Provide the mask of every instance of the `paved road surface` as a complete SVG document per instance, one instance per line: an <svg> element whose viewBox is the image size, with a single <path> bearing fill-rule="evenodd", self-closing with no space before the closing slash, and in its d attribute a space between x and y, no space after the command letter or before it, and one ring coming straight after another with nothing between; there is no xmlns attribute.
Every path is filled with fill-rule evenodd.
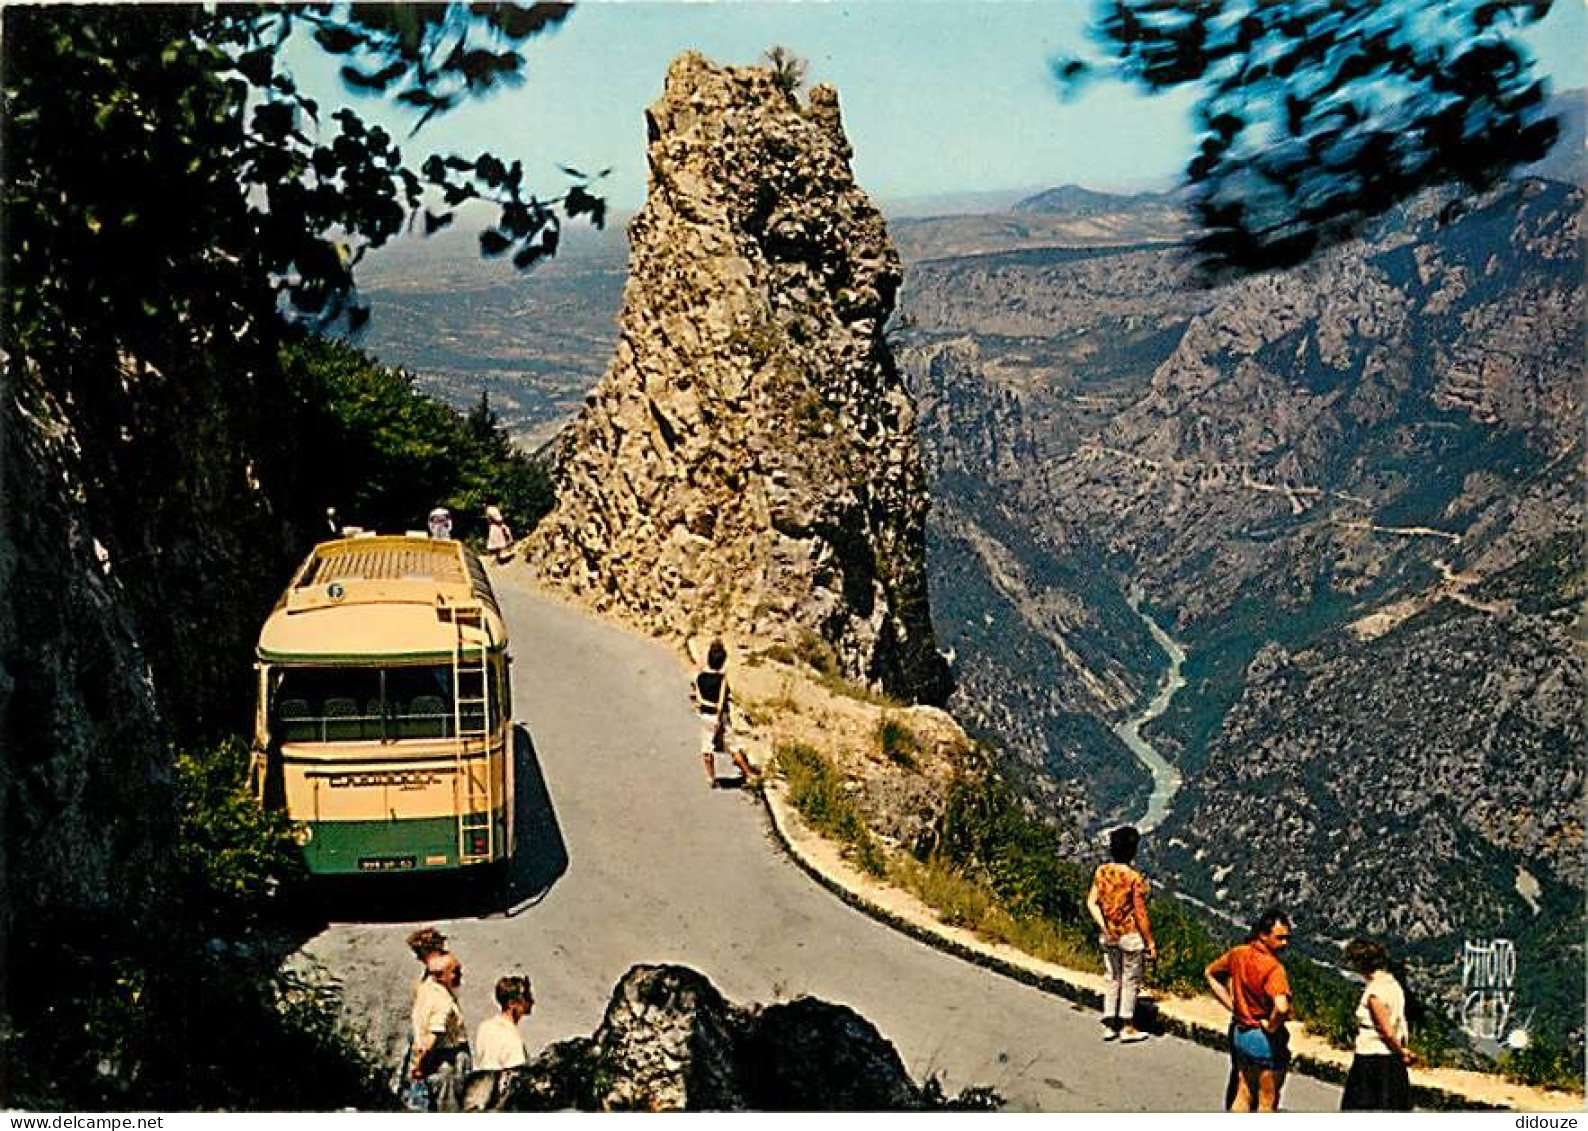
<svg viewBox="0 0 1588 1131"><path fill-rule="evenodd" d="M478 917L484 908L458 908L450 887L402 891L400 907L340 902L336 912L363 922L334 924L306 946L347 983L350 1010L399 1056L412 985L419 970L401 941L415 922L442 922L465 968L462 1003L471 1028L494 1010L489 989L499 973L522 971L534 980L537 1006L525 1030L532 1055L550 1042L595 1030L615 981L635 963L679 962L700 970L732 1000L745 1004L808 994L854 1007L893 1041L916 1079L938 1073L950 1093L973 1083L994 1087L1014 1110L1214 1110L1221 1100L1227 1061L1215 1051L1167 1037L1128 1047L1103 1043L1096 1016L1064 1001L940 953L879 925L818 887L779 852L759 807L747 795L708 789L695 747L697 730L685 693L689 675L668 649L526 592L499 572L495 582L513 635L515 713L533 737L521 751L521 807L538 816L534 850L523 855L517 881L524 891L545 889L540 899L512 917ZM1299 1076L1286 1087L1286 1106L1294 1110L1335 1110L1339 1090Z"/></svg>

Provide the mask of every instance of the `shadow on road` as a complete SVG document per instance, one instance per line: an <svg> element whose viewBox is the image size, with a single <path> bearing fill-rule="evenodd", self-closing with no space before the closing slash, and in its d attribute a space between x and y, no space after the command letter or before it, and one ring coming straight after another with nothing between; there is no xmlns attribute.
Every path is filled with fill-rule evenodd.
<svg viewBox="0 0 1588 1131"><path fill-rule="evenodd" d="M516 838L514 858L501 886L502 904L491 909L510 913L544 897L566 871L569 863L567 848L528 728L519 725L514 727L516 798Z"/></svg>
<svg viewBox="0 0 1588 1131"><path fill-rule="evenodd" d="M320 878L311 882L303 901L303 910L309 917L341 922L395 922L513 915L540 901L567 870L570 858L531 736L523 725L513 729L515 768L515 851L508 864L445 875L378 875Z"/></svg>

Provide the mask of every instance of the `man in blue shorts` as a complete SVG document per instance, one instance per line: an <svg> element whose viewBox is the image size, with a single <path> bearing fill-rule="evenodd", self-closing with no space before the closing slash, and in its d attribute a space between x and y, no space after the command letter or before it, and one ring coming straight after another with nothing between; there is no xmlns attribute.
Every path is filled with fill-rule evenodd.
<svg viewBox="0 0 1588 1131"><path fill-rule="evenodd" d="M1260 916L1247 940L1207 965L1204 973L1213 995L1232 1013L1231 1046L1237 1072L1236 1091L1228 1109L1237 1112L1276 1112L1279 1095L1289 1063L1288 1034L1285 1023L1290 1013L1290 990L1287 973L1277 956L1289 943L1292 928L1287 915L1275 908Z"/></svg>

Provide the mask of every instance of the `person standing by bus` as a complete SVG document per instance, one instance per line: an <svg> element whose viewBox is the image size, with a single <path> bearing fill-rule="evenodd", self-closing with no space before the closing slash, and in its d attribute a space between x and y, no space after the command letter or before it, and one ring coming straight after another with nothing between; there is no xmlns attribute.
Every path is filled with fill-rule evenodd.
<svg viewBox="0 0 1588 1131"><path fill-rule="evenodd" d="M1145 963L1157 956L1146 905L1148 886L1145 877L1132 866L1140 840L1138 829L1125 825L1110 833L1110 861L1097 867L1085 904L1099 929L1104 953L1106 982L1103 1007L1104 1039L1133 1043L1147 1038L1134 1024L1135 1007Z"/></svg>
<svg viewBox="0 0 1588 1131"><path fill-rule="evenodd" d="M419 985L411 1018L414 1044L413 1062L410 1071L410 1079L423 1081L428 1092L428 1109L433 1112L457 1112L461 1110L462 1086L471 1066L467 1034L456 996L464 970L457 956L447 951L431 956L427 963L428 977Z"/></svg>
<svg viewBox="0 0 1588 1131"><path fill-rule="evenodd" d="M714 638L708 648L705 666L697 674L692 685L697 713L700 719L701 753L710 788L717 788L717 776L714 763L716 753L729 753L747 783L753 772L744 754L730 743L728 736L730 709L730 696L725 670L727 651L720 638Z"/></svg>
<svg viewBox="0 0 1588 1131"><path fill-rule="evenodd" d="M428 517L428 529L431 539L450 539L452 535L452 519L450 513L446 508L437 506L430 513Z"/></svg>
<svg viewBox="0 0 1588 1131"><path fill-rule="evenodd" d="M1236 1112L1277 1112L1280 1091L1289 1065L1288 1031L1285 1023L1291 1011L1288 975L1277 956L1290 942L1291 923L1283 911L1271 908L1260 916L1246 941L1220 956L1205 968L1205 977L1214 996L1232 1015L1230 1039L1237 1072L1236 1090L1229 1109Z"/></svg>

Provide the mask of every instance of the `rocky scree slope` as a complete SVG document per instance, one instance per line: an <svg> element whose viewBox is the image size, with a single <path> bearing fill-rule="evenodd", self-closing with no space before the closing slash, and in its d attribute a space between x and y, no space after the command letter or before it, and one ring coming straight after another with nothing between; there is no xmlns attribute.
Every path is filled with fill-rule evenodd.
<svg viewBox="0 0 1588 1131"><path fill-rule="evenodd" d="M845 676L906 699L937 701L947 693L947 668L937 651L929 614L924 560L927 499L915 429L915 409L883 337L902 273L879 211L853 181L835 92L819 85L803 105L763 68L720 67L687 52L669 68L663 95L648 111L650 179L647 201L630 225L631 258L616 354L579 417L557 441L558 508L534 531L529 556L545 579L664 634L717 633L824 653Z"/></svg>

